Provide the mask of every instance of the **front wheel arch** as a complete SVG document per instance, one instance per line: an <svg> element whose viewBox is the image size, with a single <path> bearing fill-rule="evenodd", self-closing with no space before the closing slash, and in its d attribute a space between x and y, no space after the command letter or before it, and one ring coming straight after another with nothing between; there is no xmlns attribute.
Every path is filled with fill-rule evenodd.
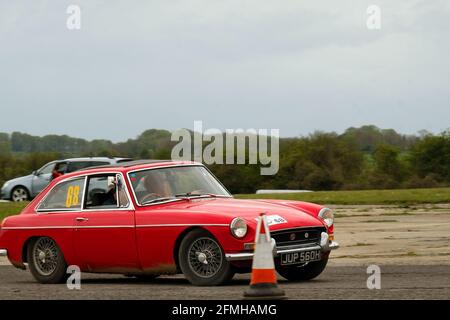
<svg viewBox="0 0 450 320"><path fill-rule="evenodd" d="M179 264L179 251L181 244L181 243L186 236L191 232L198 229L205 230L203 231L210 232L204 228L198 226L194 226L185 229L182 232L177 238L175 242L173 256L175 263L177 271L177 273L181 273L181 270Z"/></svg>
<svg viewBox="0 0 450 320"><path fill-rule="evenodd" d="M180 261L178 261L180 269L186 278L191 284L199 286L210 286L221 285L231 280L235 273L234 269L226 259L224 250L220 242L210 231L203 228L196 228L190 232L183 238L178 251L178 256ZM188 250L185 252L189 255L190 246L201 238L205 238L214 242L217 248L217 252L221 252L222 256L220 265L216 265L216 269L214 273L208 276L201 276L193 270L187 256L181 256L181 250ZM209 254L210 258L214 259L215 254L211 254L211 250L206 250L203 254Z"/></svg>

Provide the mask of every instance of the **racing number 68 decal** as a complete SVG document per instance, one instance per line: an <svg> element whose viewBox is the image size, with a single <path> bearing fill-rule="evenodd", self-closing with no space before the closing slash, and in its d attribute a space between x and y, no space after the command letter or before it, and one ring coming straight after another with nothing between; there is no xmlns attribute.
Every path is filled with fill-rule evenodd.
<svg viewBox="0 0 450 320"><path fill-rule="evenodd" d="M66 199L66 207L68 208L78 205L79 201L79 197L80 187L78 186L70 186L68 189Z"/></svg>

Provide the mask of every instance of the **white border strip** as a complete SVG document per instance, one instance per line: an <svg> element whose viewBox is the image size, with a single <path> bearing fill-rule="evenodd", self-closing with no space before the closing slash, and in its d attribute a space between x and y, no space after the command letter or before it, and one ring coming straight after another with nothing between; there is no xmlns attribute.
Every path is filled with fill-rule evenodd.
<svg viewBox="0 0 450 320"><path fill-rule="evenodd" d="M138 228L155 227L172 227L189 226L216 226L227 227L230 225L228 224L150 224L148 225L139 225L135 226Z"/></svg>
<svg viewBox="0 0 450 320"><path fill-rule="evenodd" d="M78 229L99 228L134 228L134 226L132 225L112 225L110 226L46 226L26 227L5 227L1 229L4 230L27 230L46 229Z"/></svg>
<svg viewBox="0 0 450 320"><path fill-rule="evenodd" d="M101 225L97 226L93 225L94 226L47 226L25 227L3 227L2 230L24 230L45 229L81 229L116 228L135 228L135 225ZM228 227L228 224L149 224L147 225L137 225L136 228L159 227L173 227L194 226L213 226Z"/></svg>

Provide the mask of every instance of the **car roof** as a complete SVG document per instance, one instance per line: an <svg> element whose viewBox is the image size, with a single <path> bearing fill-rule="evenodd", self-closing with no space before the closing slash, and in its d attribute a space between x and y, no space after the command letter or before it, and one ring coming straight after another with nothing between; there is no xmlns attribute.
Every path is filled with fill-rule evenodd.
<svg viewBox="0 0 450 320"><path fill-rule="evenodd" d="M136 160L128 161L117 163L106 165L97 166L89 168L89 169L96 168L94 169L103 168L107 168L118 167L127 168L135 166L143 165L148 164L162 163L173 162L172 160L166 160L146 159L148 160L142 159L144 160Z"/></svg>
<svg viewBox="0 0 450 320"><path fill-rule="evenodd" d="M84 172L96 171L100 171L100 169L132 169L130 170L136 169L156 167L168 165L191 165L195 164L200 165L202 164L196 162L190 161L178 161L170 160L148 159L137 160L127 161L105 165L96 166L83 169L76 171L77 173Z"/></svg>
<svg viewBox="0 0 450 320"><path fill-rule="evenodd" d="M72 158L57 160L57 162L61 162L68 161L66 162L85 161L103 161L107 162L118 161L123 161L132 158L118 158L120 157L115 158L103 157L79 157L77 158Z"/></svg>
<svg viewBox="0 0 450 320"><path fill-rule="evenodd" d="M127 161L113 164L97 166L81 169L58 177L51 182L57 184L62 180L74 178L79 176L100 174L107 173L116 172L120 172L124 173L136 170L156 168L162 167L183 166L188 166L195 165L204 166L201 163L192 161L159 160L154 159L140 160Z"/></svg>

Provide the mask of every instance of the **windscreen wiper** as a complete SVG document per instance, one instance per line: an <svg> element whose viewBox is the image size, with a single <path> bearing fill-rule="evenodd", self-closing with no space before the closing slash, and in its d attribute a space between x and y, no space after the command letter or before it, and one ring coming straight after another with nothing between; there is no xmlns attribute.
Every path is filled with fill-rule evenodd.
<svg viewBox="0 0 450 320"><path fill-rule="evenodd" d="M218 197L218 195L210 193L198 193L186 192L188 193L183 193L177 194L174 196L178 198L183 197L192 197L207 196L214 197L214 198Z"/></svg>
<svg viewBox="0 0 450 320"><path fill-rule="evenodd" d="M180 200L183 198L176 197L170 196L172 197L164 197L148 200L140 204L143 205L154 203L166 201L171 200Z"/></svg>

